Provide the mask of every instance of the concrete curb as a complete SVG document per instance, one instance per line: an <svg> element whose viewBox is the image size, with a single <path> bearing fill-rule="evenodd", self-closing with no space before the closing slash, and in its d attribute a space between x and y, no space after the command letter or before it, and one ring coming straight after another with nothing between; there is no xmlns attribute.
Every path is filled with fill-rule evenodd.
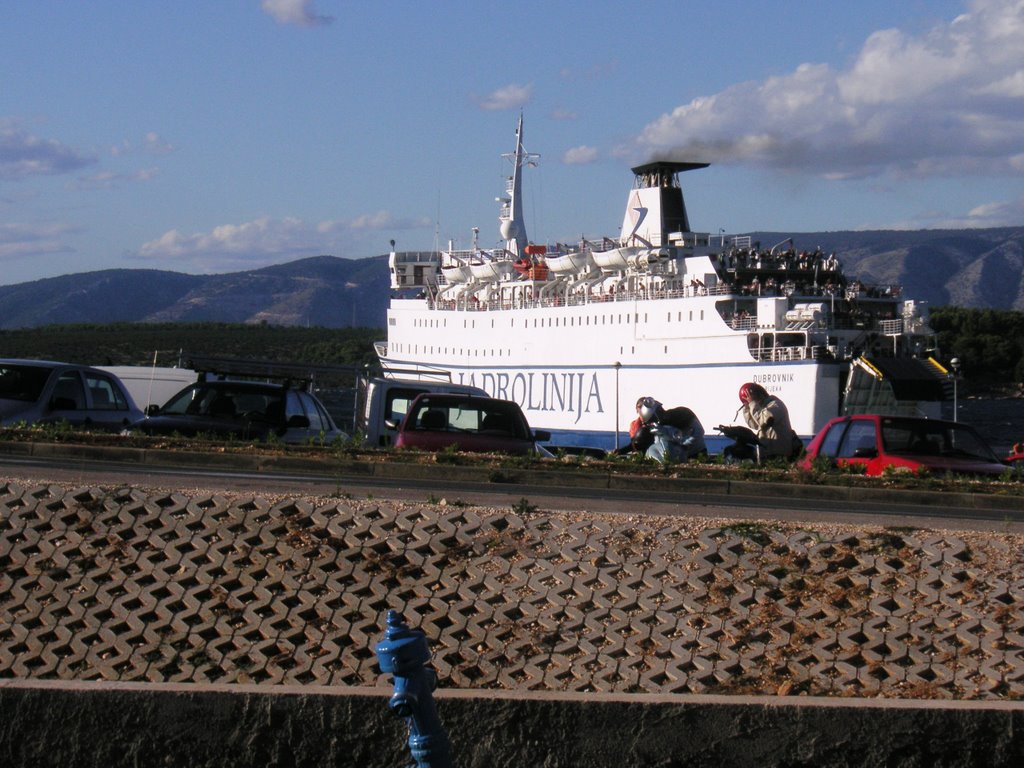
<svg viewBox="0 0 1024 768"><path fill-rule="evenodd" d="M48 443L0 442L0 455L51 460L70 460L125 464L158 468L176 467L256 473L282 473L339 479L436 480L439 466L443 466L445 480L460 483L477 483L498 487L510 483L554 490L559 488L598 489L626 492L653 492L691 497L695 495L733 496L739 498L764 498L897 505L919 505L1018 514L1024 504L1024 496L989 493L963 493L837 485L810 485L725 479L643 476L572 467L563 470L404 463L396 461L378 462L329 457L219 453L215 451L170 451L159 449Z"/></svg>
<svg viewBox="0 0 1024 768"><path fill-rule="evenodd" d="M624 767L690 765L728 766L861 765L1016 766L1024 762L1024 706L1018 703L924 702L874 700L770 699L754 697L505 693L438 690L438 711L451 739L454 762L462 768L499 765ZM391 689L232 685L228 686L31 681L0 681L0 758L5 766L69 766L116 768L147 764L205 766L302 765L395 766L409 763L405 727L386 708Z"/></svg>

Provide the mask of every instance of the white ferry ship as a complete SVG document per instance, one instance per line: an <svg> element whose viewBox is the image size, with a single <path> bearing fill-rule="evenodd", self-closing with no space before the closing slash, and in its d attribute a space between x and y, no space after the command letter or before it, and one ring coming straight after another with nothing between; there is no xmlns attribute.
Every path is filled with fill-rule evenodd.
<svg viewBox="0 0 1024 768"><path fill-rule="evenodd" d="M846 278L835 255L797 249L791 239L767 248L747 237L692 232L678 178L681 173L707 167L706 163L652 162L632 169L635 176L618 238L584 239L576 244L535 245L528 240L522 213L521 180L524 167L537 158L523 149L521 116L505 196L500 198L500 246L481 249L476 228L470 249L390 254L391 294L387 340L376 345L385 374L447 378L520 403L533 427L552 431L552 445L583 445L609 449L625 443L636 399L649 394L669 406L686 405L696 413L711 436L716 425L736 423L739 386L748 381L760 383L787 403L794 428L806 440L836 414L868 411L940 415L947 396L948 373L937 361L926 306L902 296L899 286L868 285Z"/></svg>

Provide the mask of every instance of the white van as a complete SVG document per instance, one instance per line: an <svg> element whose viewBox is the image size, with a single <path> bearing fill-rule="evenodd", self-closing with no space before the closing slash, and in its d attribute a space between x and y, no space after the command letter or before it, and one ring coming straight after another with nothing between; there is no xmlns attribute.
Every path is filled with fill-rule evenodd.
<svg viewBox="0 0 1024 768"><path fill-rule="evenodd" d="M146 413L150 405L161 406L175 394L198 380L198 373L192 369L171 367L133 366L94 366L100 369L114 374L121 380L137 405Z"/></svg>

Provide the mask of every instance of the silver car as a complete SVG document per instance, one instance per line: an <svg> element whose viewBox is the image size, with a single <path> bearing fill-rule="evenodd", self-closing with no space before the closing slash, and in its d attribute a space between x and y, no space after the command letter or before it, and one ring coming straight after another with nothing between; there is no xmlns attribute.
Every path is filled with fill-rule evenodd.
<svg viewBox="0 0 1024 768"><path fill-rule="evenodd" d="M0 359L0 425L66 423L81 429L118 432L144 416L118 378L112 374L88 366L49 361L9 359Z"/></svg>

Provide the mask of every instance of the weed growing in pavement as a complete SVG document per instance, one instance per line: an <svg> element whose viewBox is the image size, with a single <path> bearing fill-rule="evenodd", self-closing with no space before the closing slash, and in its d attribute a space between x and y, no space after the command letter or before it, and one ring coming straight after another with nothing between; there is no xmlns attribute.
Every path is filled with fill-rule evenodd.
<svg viewBox="0 0 1024 768"><path fill-rule="evenodd" d="M428 498L426 503L432 505L450 507L467 507L471 504L461 499L457 499L450 501L443 497L439 498L432 493Z"/></svg>
<svg viewBox="0 0 1024 768"><path fill-rule="evenodd" d="M435 459L437 463L448 464L459 464L462 460L458 445L453 443L441 450L434 453Z"/></svg>
<svg viewBox="0 0 1024 768"><path fill-rule="evenodd" d="M34 433L34 437L37 436L45 440L53 440L57 442L72 436L75 432L75 428L67 421L62 420L55 422L38 423L30 425L23 421L11 426L15 428L28 430Z"/></svg>
<svg viewBox="0 0 1024 768"><path fill-rule="evenodd" d="M733 534L752 541L763 547L770 543L771 539L768 533L769 528L766 524L744 521L722 526L721 531Z"/></svg>
<svg viewBox="0 0 1024 768"><path fill-rule="evenodd" d="M525 515L535 513L538 508L534 505L530 504L528 500L524 497L523 497L512 506L512 513L519 515Z"/></svg>

